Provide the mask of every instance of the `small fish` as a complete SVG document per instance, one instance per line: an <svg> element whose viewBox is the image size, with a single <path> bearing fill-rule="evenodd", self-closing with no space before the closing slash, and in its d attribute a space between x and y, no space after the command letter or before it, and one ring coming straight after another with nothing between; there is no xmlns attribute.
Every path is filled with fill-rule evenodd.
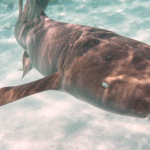
<svg viewBox="0 0 150 150"><path fill-rule="evenodd" d="M14 8L14 4L15 3L11 2L7 5L7 9L8 8L12 10Z"/></svg>

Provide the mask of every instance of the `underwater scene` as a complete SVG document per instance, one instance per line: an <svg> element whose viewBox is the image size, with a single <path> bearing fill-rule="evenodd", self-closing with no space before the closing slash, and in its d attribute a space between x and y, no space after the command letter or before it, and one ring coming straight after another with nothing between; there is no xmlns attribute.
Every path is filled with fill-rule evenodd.
<svg viewBox="0 0 150 150"><path fill-rule="evenodd" d="M149 66L150 54L150 0L23 0L23 7L27 8L21 11L21 0L0 0L0 150L150 150L150 117L148 117L150 110L150 89L149 82L150 70ZM101 43L102 56L99 56L98 47ZM110 69L114 76L107 76ZM51 55L46 51L49 47L51 50ZM106 50L110 53L106 59ZM95 66L98 63L102 63L100 67ZM30 26L35 27L28 32ZM52 69L47 65L53 64ZM126 51L132 55L127 56ZM55 48L58 52L55 56ZM129 61L133 66L128 65ZM30 24L35 18L35 22ZM117 79L117 84L113 81ZM105 47L108 43L111 45ZM2 87L13 87L11 88L4 88ZM63 54L60 50L65 51ZM79 43L75 42L79 39ZM75 50L74 54L71 50ZM61 69L61 73L57 69ZM129 75L132 71L132 76ZM54 74L49 77L53 72ZM25 15L20 13L26 13ZM96 78L98 74L99 78ZM103 78L104 80L98 79Z"/></svg>

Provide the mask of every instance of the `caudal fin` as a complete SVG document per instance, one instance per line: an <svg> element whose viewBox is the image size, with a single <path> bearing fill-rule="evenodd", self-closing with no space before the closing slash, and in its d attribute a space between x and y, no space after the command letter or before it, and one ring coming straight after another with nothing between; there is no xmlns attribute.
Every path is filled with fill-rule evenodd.
<svg viewBox="0 0 150 150"><path fill-rule="evenodd" d="M45 78L29 83L22 85L11 87L5 87L1 89L0 90L0 106L7 104L20 99L24 97L26 97L33 94L41 92L48 90L60 90L60 73L58 72L54 73L53 75L45 77Z"/></svg>

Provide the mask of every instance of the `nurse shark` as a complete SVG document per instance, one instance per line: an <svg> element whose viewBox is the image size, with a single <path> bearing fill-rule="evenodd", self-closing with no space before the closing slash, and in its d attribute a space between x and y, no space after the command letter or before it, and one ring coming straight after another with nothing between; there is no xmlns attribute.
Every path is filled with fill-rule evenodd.
<svg viewBox="0 0 150 150"><path fill-rule="evenodd" d="M15 26L15 37L18 43L20 44L24 51L23 58L23 78L33 67L46 77L36 81L22 85L6 87L0 88L0 106L4 105L28 96L37 93L49 90L56 90L68 93L78 99L86 102L94 106L104 110L122 115L144 118L150 114L150 46L139 41L122 36L110 31L99 28L62 22L56 21L48 17L44 12L50 0L27 0L24 9L22 9L22 0L19 0L19 15L18 20Z"/></svg>

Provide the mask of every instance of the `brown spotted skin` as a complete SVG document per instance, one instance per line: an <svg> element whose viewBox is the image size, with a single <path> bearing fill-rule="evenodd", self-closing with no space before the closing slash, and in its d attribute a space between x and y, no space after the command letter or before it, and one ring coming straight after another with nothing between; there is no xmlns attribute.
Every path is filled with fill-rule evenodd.
<svg viewBox="0 0 150 150"><path fill-rule="evenodd" d="M82 40L76 43L72 51L72 59L71 57L66 60L63 71L62 84L63 89L67 92L79 99L81 99L99 108L113 112L125 115L141 117L145 117L149 114L150 110L150 79L150 46L145 44L122 36L116 35L108 38L103 36L99 38L99 44L91 47L87 50ZM108 88L102 87L102 82L108 83ZM78 50L80 46L80 52ZM89 42L87 45L91 44Z"/></svg>
<svg viewBox="0 0 150 150"><path fill-rule="evenodd" d="M38 81L15 87L2 88L0 91L0 105L2 105L38 92L41 92L47 90L58 90L66 92L79 99L87 102L99 108L112 112L123 115L133 116L142 118L147 117L150 112L150 46L141 42L125 37L119 35L113 32L107 30L91 27L80 25L66 23L55 21L47 17L41 9L40 9L33 20L30 20L30 13L24 10L22 14L26 20L22 20L20 16L15 27L15 36L18 42L27 52L33 67L37 69L42 74L47 77ZM102 82L107 83L108 87L107 89L102 86ZM29 10L29 2L25 7Z"/></svg>

